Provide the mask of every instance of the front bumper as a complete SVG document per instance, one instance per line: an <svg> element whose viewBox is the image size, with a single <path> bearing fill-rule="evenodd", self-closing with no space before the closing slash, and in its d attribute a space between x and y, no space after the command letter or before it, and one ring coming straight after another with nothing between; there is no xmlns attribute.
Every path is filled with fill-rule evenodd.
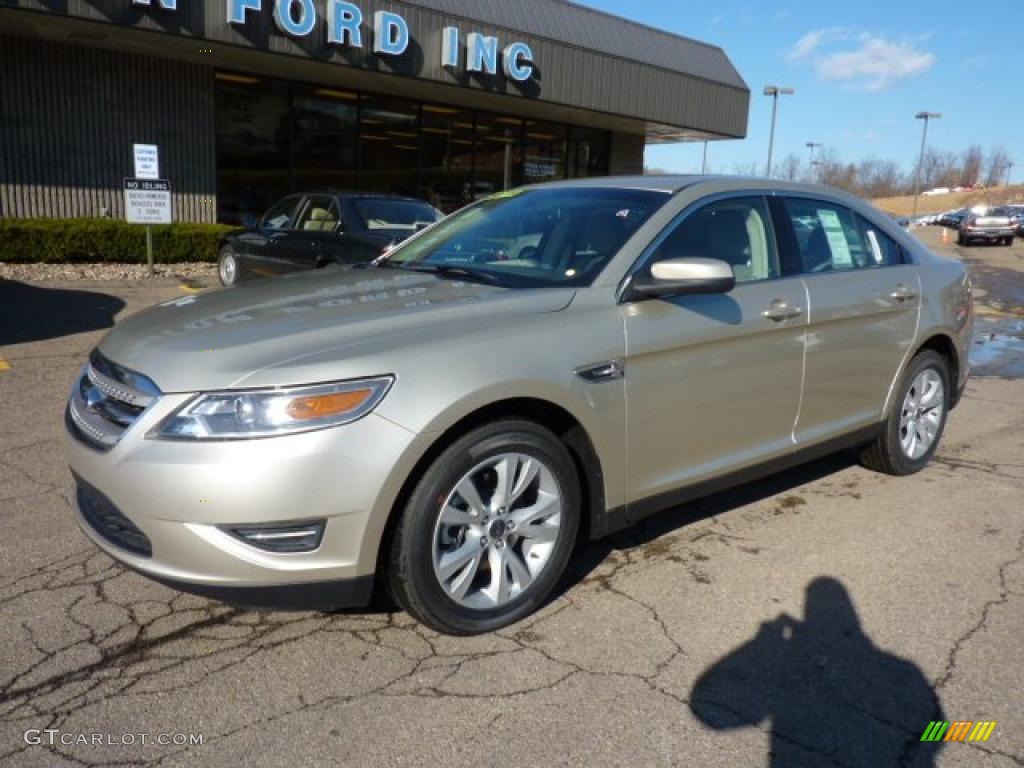
<svg viewBox="0 0 1024 768"><path fill-rule="evenodd" d="M346 426L291 436L244 441L194 442L147 439L144 435L190 396L165 395L145 412L108 451L95 450L65 428L65 449L79 488L78 522L92 541L111 556L132 569L174 588L244 605L305 610L365 605L370 598L380 538L401 484L411 468L417 435L373 414ZM257 548L224 531L221 526L283 523L319 517L327 521L319 547L308 553L272 553ZM94 509L85 500L100 498Z"/></svg>

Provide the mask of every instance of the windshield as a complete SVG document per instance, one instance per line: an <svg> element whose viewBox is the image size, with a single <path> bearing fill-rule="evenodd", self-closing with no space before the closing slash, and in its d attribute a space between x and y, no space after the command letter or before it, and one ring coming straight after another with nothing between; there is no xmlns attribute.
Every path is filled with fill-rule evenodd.
<svg viewBox="0 0 1024 768"><path fill-rule="evenodd" d="M355 205L368 230L395 230L413 232L424 228L440 219L442 214L426 203L409 200L399 200L383 198L361 198L355 200Z"/></svg>
<svg viewBox="0 0 1024 768"><path fill-rule="evenodd" d="M464 274L475 273L505 287L572 286L589 285L636 230L671 197L666 191L581 187L556 187L514 190L492 196L446 219L428 232L395 250L388 258L387 266Z"/></svg>

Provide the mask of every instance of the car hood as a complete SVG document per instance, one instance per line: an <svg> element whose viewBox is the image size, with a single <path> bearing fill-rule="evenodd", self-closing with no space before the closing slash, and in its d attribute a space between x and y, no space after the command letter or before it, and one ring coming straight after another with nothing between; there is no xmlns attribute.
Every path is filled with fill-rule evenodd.
<svg viewBox="0 0 1024 768"><path fill-rule="evenodd" d="M391 269L374 268L346 271L331 269L251 282L235 288L174 299L143 311L118 324L102 340L98 349L113 362L151 378L164 393L222 389L239 386L304 384L302 365L289 369L289 363L313 357L337 362L330 377L339 379L391 372L365 369L358 360L397 352L413 344L429 344L432 339L450 339L492 325L504 326L522 317L560 311L569 305L576 291L568 288L513 290ZM274 367L273 376L253 376Z"/></svg>

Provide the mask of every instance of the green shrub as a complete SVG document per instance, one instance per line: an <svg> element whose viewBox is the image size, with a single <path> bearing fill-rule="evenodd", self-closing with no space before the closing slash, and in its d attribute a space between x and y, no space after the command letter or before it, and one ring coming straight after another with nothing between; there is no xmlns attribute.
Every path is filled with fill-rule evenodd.
<svg viewBox="0 0 1024 768"><path fill-rule="evenodd" d="M146 263L145 227L115 219L61 219L37 218L33 219L0 219L0 261L18 263ZM214 224L175 223L168 225L154 225L153 230L154 262L165 264L198 261L216 261L220 240L232 227Z"/></svg>

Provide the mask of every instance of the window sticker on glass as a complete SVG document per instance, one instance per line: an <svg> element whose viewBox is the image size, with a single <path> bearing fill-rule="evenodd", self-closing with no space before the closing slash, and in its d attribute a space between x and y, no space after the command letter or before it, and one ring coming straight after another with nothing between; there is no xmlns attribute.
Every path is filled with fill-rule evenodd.
<svg viewBox="0 0 1024 768"><path fill-rule="evenodd" d="M833 210L823 209L818 209L817 214L824 230L832 253L833 268L852 268L854 265L848 242L837 212Z"/></svg>
<svg viewBox="0 0 1024 768"><path fill-rule="evenodd" d="M621 218L628 218L630 214L630 209L622 209L616 213L616 217Z"/></svg>
<svg viewBox="0 0 1024 768"><path fill-rule="evenodd" d="M884 263L884 258L876 233L872 230L867 230L867 236L871 250L872 256L875 264L880 265Z"/></svg>

